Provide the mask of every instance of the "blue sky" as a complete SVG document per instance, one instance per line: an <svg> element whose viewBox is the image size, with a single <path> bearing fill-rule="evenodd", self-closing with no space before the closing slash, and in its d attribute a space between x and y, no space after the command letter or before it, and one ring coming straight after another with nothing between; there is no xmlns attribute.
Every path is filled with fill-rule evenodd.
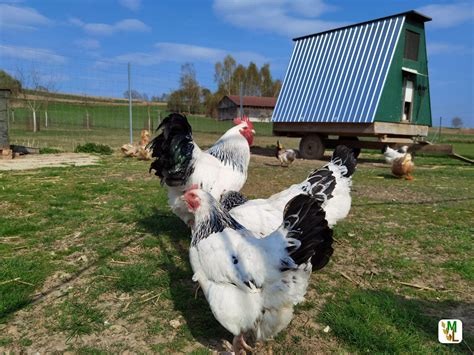
<svg viewBox="0 0 474 355"><path fill-rule="evenodd" d="M44 82L53 83L54 88L59 91L119 97L127 87L126 62L132 62L133 88L151 95L161 94L177 88L179 84L180 66L186 62L194 63L199 84L214 90L214 63L229 53L245 66L251 60L259 64L270 63L274 77L283 79L293 46L292 37L303 35L414 9L434 18L427 25L427 34L433 123L437 123L441 115L446 125L455 116L462 117L465 126L474 127L474 1L395 1L249 0L160 0L0 0L0 67L13 73L37 71Z"/></svg>

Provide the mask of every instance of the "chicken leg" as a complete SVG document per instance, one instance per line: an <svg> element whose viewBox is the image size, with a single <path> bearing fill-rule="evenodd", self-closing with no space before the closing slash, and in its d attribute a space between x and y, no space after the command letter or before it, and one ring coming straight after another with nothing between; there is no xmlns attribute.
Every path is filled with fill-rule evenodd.
<svg viewBox="0 0 474 355"><path fill-rule="evenodd" d="M248 351L253 351L253 350L245 341L243 332L239 334L240 335L234 337L233 342L233 349L235 354L238 355L242 354L245 355L247 350Z"/></svg>

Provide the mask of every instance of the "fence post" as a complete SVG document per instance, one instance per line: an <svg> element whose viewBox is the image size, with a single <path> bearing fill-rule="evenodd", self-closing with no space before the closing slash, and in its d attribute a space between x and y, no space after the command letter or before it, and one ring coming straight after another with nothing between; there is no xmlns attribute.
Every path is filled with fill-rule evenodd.
<svg viewBox="0 0 474 355"><path fill-rule="evenodd" d="M439 122L439 126L438 141L442 140L441 139L441 134L442 120L442 116L440 116Z"/></svg>
<svg viewBox="0 0 474 355"><path fill-rule="evenodd" d="M2 153L7 152L8 155L10 151L9 139L8 134L8 101L10 94L10 90L6 89L0 89L0 150Z"/></svg>
<svg viewBox="0 0 474 355"><path fill-rule="evenodd" d="M243 86L241 81L239 84L239 88L240 104L240 117L242 120L243 116Z"/></svg>
<svg viewBox="0 0 474 355"><path fill-rule="evenodd" d="M132 113L132 102L131 83L131 65L129 61L128 66L128 85L129 105L129 115L130 135L130 144L133 144L133 140Z"/></svg>

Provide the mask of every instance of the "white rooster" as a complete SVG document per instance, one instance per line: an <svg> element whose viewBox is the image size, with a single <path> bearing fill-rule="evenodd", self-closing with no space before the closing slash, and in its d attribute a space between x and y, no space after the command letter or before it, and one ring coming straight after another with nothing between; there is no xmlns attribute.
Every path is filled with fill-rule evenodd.
<svg viewBox="0 0 474 355"><path fill-rule="evenodd" d="M292 198L285 206L282 221L277 229L263 238L255 235L237 221L208 193L200 189L190 189L182 197L190 211L195 215L190 252L190 261L194 272L193 280L198 281L214 315L221 325L234 335L233 346L235 354L245 353L245 350L252 350L245 341L244 334L251 331L258 341L269 339L285 328L293 318L293 306L303 301L312 269L319 269L325 266L333 252L332 245L332 231L328 225L322 205L327 197L324 193L318 193L313 196L303 193Z"/></svg>
<svg viewBox="0 0 474 355"><path fill-rule="evenodd" d="M408 150L408 146L405 145L400 148L397 150L391 148L387 145L385 145L382 150L383 155L384 153L385 160L387 164L392 164L393 161L398 158L402 157L406 154Z"/></svg>
<svg viewBox="0 0 474 355"><path fill-rule="evenodd" d="M161 134L154 138L150 144L152 151L152 156L156 158L149 170L156 170L155 174L161 178L161 183L167 185L169 203L174 213L188 224L193 224L193 217L184 204L179 198L186 189L195 184L209 193L215 198L219 200L222 194L230 190L240 191L247 178L247 171L250 158L250 147L253 142L253 124L246 118L233 120L236 126L228 130L212 147L205 151L201 150L193 140L192 129L185 116L173 112L163 120L157 129L162 129Z"/></svg>
<svg viewBox="0 0 474 355"><path fill-rule="evenodd" d="M352 176L357 164L353 150L345 146L339 145L334 151L331 161L326 165L314 171L301 183L292 185L287 189L273 195L267 199L260 199L248 200L238 192L229 192L223 195L221 202L223 208L230 212L232 217L256 235L264 236L272 232L282 223L284 206L294 197L304 192L310 194L323 193L328 197L322 205L326 215L326 219L331 227L348 215L351 205L350 189L352 182Z"/></svg>

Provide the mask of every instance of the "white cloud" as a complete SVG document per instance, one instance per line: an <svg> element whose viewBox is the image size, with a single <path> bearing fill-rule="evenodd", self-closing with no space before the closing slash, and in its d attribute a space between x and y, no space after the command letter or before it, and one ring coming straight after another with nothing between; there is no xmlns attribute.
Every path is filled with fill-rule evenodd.
<svg viewBox="0 0 474 355"><path fill-rule="evenodd" d="M136 11L140 9L141 5L141 0L119 0L119 3L123 6L133 11Z"/></svg>
<svg viewBox="0 0 474 355"><path fill-rule="evenodd" d="M473 3L461 2L462 3L450 4L434 4L421 7L416 10L430 17L432 17L433 21L429 22L429 26L443 28L453 27L467 21L472 21L474 18L474 7Z"/></svg>
<svg viewBox="0 0 474 355"><path fill-rule="evenodd" d="M427 43L427 48L429 55L433 55L446 53L455 54L465 53L467 50L466 46L451 43L441 42L434 42L432 41Z"/></svg>
<svg viewBox="0 0 474 355"><path fill-rule="evenodd" d="M145 32L150 31L150 27L146 25L141 21L136 19L126 19L118 22L114 25L117 30L128 31Z"/></svg>
<svg viewBox="0 0 474 355"><path fill-rule="evenodd" d="M239 27L250 29L261 30L291 37L315 33L345 25L346 23L322 20L315 18L326 12L335 10L335 7L325 4L323 0L263 0L256 2L252 0L215 0L213 6L214 10L219 17L225 21Z"/></svg>
<svg viewBox="0 0 474 355"><path fill-rule="evenodd" d="M91 35L111 35L117 32L147 32L152 29L141 21L136 19L127 19L119 21L114 24L94 23L87 23L77 18L70 18L69 21L70 24L80 27L87 33Z"/></svg>
<svg viewBox="0 0 474 355"><path fill-rule="evenodd" d="M41 62L57 64L61 64L66 62L66 58L62 56L51 50L40 48L25 47L21 46L1 45L0 43L0 51L2 56L16 59L20 59L27 60L33 62Z"/></svg>
<svg viewBox="0 0 474 355"><path fill-rule="evenodd" d="M252 61L259 65L269 61L263 56L254 52L239 51L233 52L221 49L186 44L163 42L159 42L154 45L156 50L148 53L142 52L138 52L128 53L115 57L115 61L122 62L134 62L143 65L155 65L164 62L176 62L180 63L201 61L202 62L214 63L223 59L227 54L231 54L235 58L237 62L246 63Z"/></svg>
<svg viewBox="0 0 474 355"><path fill-rule="evenodd" d="M51 20L41 14L33 8L25 7L21 7L5 4L0 4L0 28L8 28L18 30L34 30L38 26L51 24Z"/></svg>
<svg viewBox="0 0 474 355"><path fill-rule="evenodd" d="M325 4L323 0L293 0L288 2L289 7L298 14L307 17L316 17L321 15L324 13L336 10L336 7L331 5Z"/></svg>
<svg viewBox="0 0 474 355"><path fill-rule="evenodd" d="M80 39L82 40L77 40L74 42L78 47L89 50L96 50L100 48L100 43L98 40L92 39Z"/></svg>
<svg viewBox="0 0 474 355"><path fill-rule="evenodd" d="M68 19L68 22L73 25L77 26L82 27L85 23L81 20L78 18L72 17Z"/></svg>

